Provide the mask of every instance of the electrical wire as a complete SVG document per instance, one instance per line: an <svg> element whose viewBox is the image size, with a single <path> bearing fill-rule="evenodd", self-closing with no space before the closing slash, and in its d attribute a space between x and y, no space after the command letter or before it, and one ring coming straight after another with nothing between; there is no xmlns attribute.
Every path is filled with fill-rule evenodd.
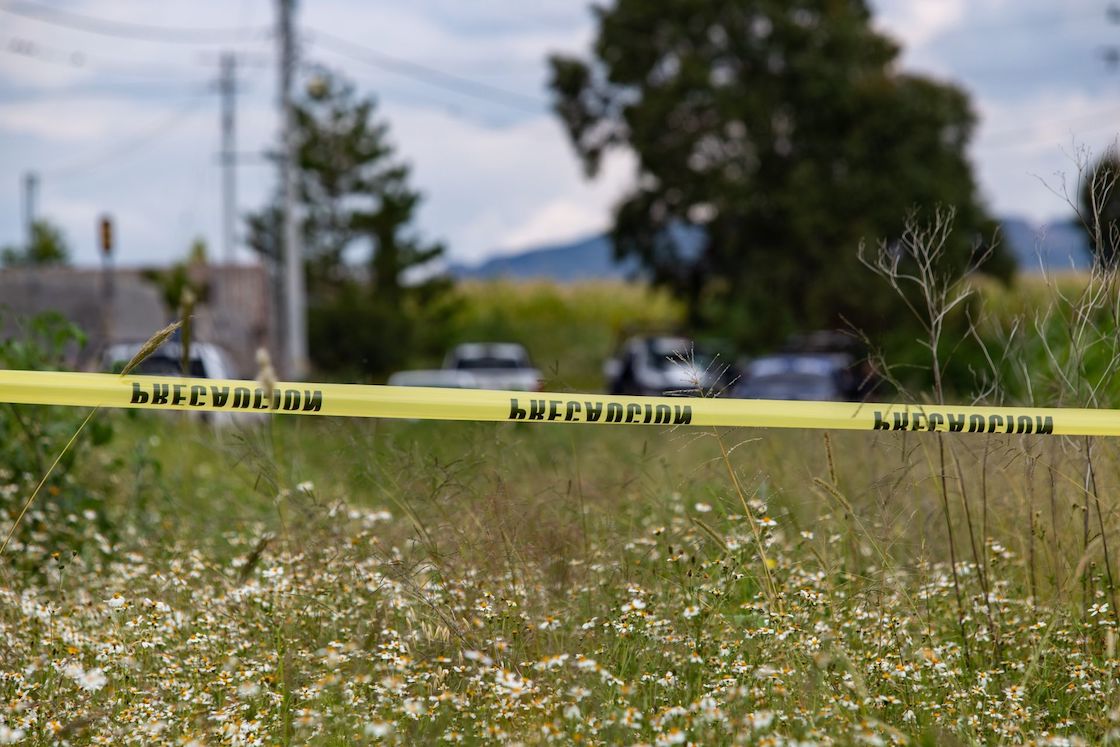
<svg viewBox="0 0 1120 747"><path fill-rule="evenodd" d="M30 60L94 73L126 78L167 82L168 80L185 76L195 77L195 71L184 69L160 68L148 62L108 58L98 55L90 55L82 51L68 50L52 46L21 36L13 36L7 38L2 51Z"/></svg>
<svg viewBox="0 0 1120 747"><path fill-rule="evenodd" d="M0 104L34 103L48 101L67 101L86 100L109 101L127 99L134 97L165 97L169 95L178 96L182 94L182 90L170 90L166 83L150 81L140 81L129 83L97 84L84 83L79 86L70 86L61 88L35 91L27 90L6 90L0 93ZM205 85L199 80L198 86Z"/></svg>
<svg viewBox="0 0 1120 747"><path fill-rule="evenodd" d="M547 111L547 104L540 99L442 70L423 64L391 55L355 43L320 29L308 28L303 40L354 60L406 77L462 95L537 114Z"/></svg>
<svg viewBox="0 0 1120 747"><path fill-rule="evenodd" d="M229 28L198 28L159 26L118 21L85 15L27 2L4 0L0 4L0 11L44 23L79 31L118 38L149 42L195 44L228 44L232 42L257 41L271 38L271 29L267 27Z"/></svg>
<svg viewBox="0 0 1120 747"><path fill-rule="evenodd" d="M43 170L42 175L48 179L65 179L119 160L135 153L148 144L162 137L193 117L208 98L208 94L200 95L196 94L185 101L183 106L137 130L95 156L78 160L62 166Z"/></svg>

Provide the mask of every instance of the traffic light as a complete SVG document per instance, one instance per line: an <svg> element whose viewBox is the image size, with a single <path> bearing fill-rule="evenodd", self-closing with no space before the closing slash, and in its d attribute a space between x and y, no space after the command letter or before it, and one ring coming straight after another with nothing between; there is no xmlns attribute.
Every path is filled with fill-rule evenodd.
<svg viewBox="0 0 1120 747"><path fill-rule="evenodd" d="M113 249L113 226L111 218L104 214L99 220L99 231L100 247L103 254L107 256L110 255Z"/></svg>

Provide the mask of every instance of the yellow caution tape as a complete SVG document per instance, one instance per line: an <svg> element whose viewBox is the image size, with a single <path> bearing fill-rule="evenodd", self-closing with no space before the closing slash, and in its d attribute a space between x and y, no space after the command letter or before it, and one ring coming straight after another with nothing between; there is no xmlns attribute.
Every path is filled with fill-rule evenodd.
<svg viewBox="0 0 1120 747"><path fill-rule="evenodd" d="M335 416L447 420L659 425L664 426L725 426L822 429L1112 436L1120 435L1120 410L934 406L866 403L716 399L668 397L618 397L609 395L470 390L411 387L279 382L269 392L255 381L245 381L79 373L0 370L0 402L25 404L240 413L251 412Z"/></svg>

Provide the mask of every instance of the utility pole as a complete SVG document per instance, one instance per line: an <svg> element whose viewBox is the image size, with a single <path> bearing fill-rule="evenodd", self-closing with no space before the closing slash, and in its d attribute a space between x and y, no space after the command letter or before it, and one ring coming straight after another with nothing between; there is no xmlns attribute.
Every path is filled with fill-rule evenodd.
<svg viewBox="0 0 1120 747"><path fill-rule="evenodd" d="M284 263L285 353L285 374L288 379L297 380L304 378L307 370L307 337L305 303L305 279L296 212L297 191L295 113L292 97L292 90L296 53L292 17L295 0L278 0L278 35L280 46L280 97L282 124L281 186L283 215L282 242Z"/></svg>
<svg viewBox="0 0 1120 747"><path fill-rule="evenodd" d="M38 187L38 175L34 172L26 172L23 177L26 248L29 253L34 243L34 226L36 218L36 195Z"/></svg>
<svg viewBox="0 0 1120 747"><path fill-rule="evenodd" d="M236 186L235 98L237 93L236 70L236 58L233 53L225 52L220 57L220 76L218 86L221 97L221 123L222 145L220 157L223 171L222 178L222 237L224 262L228 265L234 264L236 260L235 224L237 211Z"/></svg>

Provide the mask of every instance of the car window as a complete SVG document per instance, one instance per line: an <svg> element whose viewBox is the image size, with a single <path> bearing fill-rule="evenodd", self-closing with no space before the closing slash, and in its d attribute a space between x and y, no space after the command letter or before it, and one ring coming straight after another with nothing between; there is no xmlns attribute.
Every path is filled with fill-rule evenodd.
<svg viewBox="0 0 1120 747"><path fill-rule="evenodd" d="M830 400L838 397L840 393L832 376L790 374L753 378L743 384L738 395L747 398L772 399Z"/></svg>
<svg viewBox="0 0 1120 747"><path fill-rule="evenodd" d="M459 359L456 363L455 368L461 370L498 369L520 369L526 367L523 362L519 359L509 357L487 356L481 356L477 357Z"/></svg>
<svg viewBox="0 0 1120 747"><path fill-rule="evenodd" d="M750 364L748 371L751 376L756 377L776 376L782 374L798 374L810 376L829 376L837 370L836 364L830 358L813 356L784 356L758 359Z"/></svg>
<svg viewBox="0 0 1120 747"><path fill-rule="evenodd" d="M682 365L693 364L697 369L704 370L713 362L713 356L694 347L693 343L689 340L676 338L650 340L647 345L650 366L657 371L665 371Z"/></svg>
<svg viewBox="0 0 1120 747"><path fill-rule="evenodd" d="M154 354L145 359L133 369L132 373L139 375L170 376L178 376L182 375L181 361L164 355ZM201 359L197 358L192 358L189 363L189 377L207 378L207 374Z"/></svg>

